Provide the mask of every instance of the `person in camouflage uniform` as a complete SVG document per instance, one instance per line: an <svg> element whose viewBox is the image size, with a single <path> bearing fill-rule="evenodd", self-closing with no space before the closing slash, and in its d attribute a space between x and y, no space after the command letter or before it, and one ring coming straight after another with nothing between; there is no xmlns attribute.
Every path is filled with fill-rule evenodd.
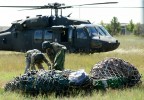
<svg viewBox="0 0 144 100"><path fill-rule="evenodd" d="M43 60L47 65L49 68L51 65L42 52L36 49L32 49L34 50L28 50L26 53L26 63L25 72L24 72L25 74L28 70L32 69L30 70L36 70L35 65L37 65L38 69L44 69L43 64L42 66Z"/></svg>
<svg viewBox="0 0 144 100"><path fill-rule="evenodd" d="M64 70L65 55L65 53L67 49L64 45L58 44L60 43L54 42L50 43L49 41L45 41L42 43L42 47L44 51L45 50L47 55L49 58L52 64L52 69L59 70Z"/></svg>

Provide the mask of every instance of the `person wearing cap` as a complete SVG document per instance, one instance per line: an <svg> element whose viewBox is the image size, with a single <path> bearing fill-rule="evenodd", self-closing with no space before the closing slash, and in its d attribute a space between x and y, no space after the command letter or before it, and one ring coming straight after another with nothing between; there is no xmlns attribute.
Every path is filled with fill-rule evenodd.
<svg viewBox="0 0 144 100"><path fill-rule="evenodd" d="M47 65L49 68L51 65L42 52L36 49L32 49L34 50L28 50L26 53L26 57L25 55L26 59L26 63L25 72L23 73L25 73L29 70L36 70L35 65L37 66L39 70L42 69L44 69L43 64L42 66L43 60Z"/></svg>
<svg viewBox="0 0 144 100"><path fill-rule="evenodd" d="M43 49L46 53L50 60L52 64L52 69L59 70L64 70L65 55L65 53L67 49L65 46L60 44L56 42L52 42L52 43L48 41L44 41L42 44L42 47Z"/></svg>

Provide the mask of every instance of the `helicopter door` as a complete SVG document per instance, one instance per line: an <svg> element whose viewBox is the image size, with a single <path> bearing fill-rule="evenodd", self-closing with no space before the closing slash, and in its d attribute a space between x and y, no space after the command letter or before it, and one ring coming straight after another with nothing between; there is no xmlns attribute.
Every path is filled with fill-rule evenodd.
<svg viewBox="0 0 144 100"><path fill-rule="evenodd" d="M60 35L61 39L61 42L68 42L68 29L64 29L61 33L61 37Z"/></svg>
<svg viewBox="0 0 144 100"><path fill-rule="evenodd" d="M88 34L85 30L84 28L80 28L76 29L76 34L75 47L80 50L85 50L89 48L90 41L89 40Z"/></svg>

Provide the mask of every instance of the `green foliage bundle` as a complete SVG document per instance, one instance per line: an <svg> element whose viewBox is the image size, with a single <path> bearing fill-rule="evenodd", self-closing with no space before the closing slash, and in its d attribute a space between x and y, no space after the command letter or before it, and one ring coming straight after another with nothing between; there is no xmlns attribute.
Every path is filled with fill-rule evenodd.
<svg viewBox="0 0 144 100"><path fill-rule="evenodd" d="M17 77L13 80L7 83L5 87L5 90L8 91L20 91L24 93L33 95L44 94L46 95L54 93L56 96L60 96L77 95L82 91L84 91L84 93L87 93L88 90L90 94L92 90L99 89L103 89L105 90L107 88L118 88L129 87L133 86L140 82L141 75L140 75L138 71L134 66L129 63L128 63L123 60L115 58L110 58L105 60L104 60L97 64L93 67L90 73L90 75L86 74L83 70L81 71L76 71L66 70L62 71L56 70L51 70L45 71L47 70L34 71L36 70L29 71L25 74L21 76Z"/></svg>
<svg viewBox="0 0 144 100"><path fill-rule="evenodd" d="M90 79L87 75L87 77L85 77L85 82L81 82L81 84L76 84L68 79L69 74L73 72L74 71L68 70L63 71L53 70L48 70L50 71L42 70L38 71L32 70L21 76L17 77L13 80L9 82L5 85L5 90L8 91L20 91L20 92L32 95L44 94L46 95L54 93L56 96L67 95L76 93L82 89L89 89Z"/></svg>
<svg viewBox="0 0 144 100"><path fill-rule="evenodd" d="M141 76L138 70L131 64L121 59L117 58L108 58L100 62L95 65L94 66L91 71L91 76L95 79L96 83L98 79L99 80L103 79L103 80L105 83L105 87L119 88L120 87L130 87L135 85L139 83L140 81L141 83L140 77L141 79Z"/></svg>

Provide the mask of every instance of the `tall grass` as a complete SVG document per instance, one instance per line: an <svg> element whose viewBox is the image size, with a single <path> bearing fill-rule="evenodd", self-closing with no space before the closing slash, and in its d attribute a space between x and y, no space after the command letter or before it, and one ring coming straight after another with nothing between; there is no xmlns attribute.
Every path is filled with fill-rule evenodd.
<svg viewBox="0 0 144 100"><path fill-rule="evenodd" d="M103 93L102 91L97 91L93 92L93 95L89 96L80 96L72 97L66 98L68 97L59 98L55 98L54 94L47 97L41 95L37 97L25 96L24 95L20 93L21 94L10 92L5 92L3 86L9 81L13 79L13 77L20 76L18 75L23 74L25 66L25 60L24 53L13 52L7 51L0 51L0 100L8 100L12 99L17 100L25 100L25 99L29 100L33 99L42 100L48 99L49 100L59 99L57 100L88 100L86 99L95 100L97 99L102 100L128 100L126 99L133 100L142 100L144 91L144 85L136 86L132 88L121 90L110 90L110 88L107 92ZM121 43L119 48L116 50L104 53L86 54L66 54L65 67L65 69L70 69L74 70L85 69L86 72L89 73L91 69L94 65L95 64L101 61L107 57L115 57L123 59L126 61L127 61L134 65L139 71L142 75L144 74L144 38L132 36L120 36L116 37L120 42ZM45 69L48 69L45 63L44 65ZM142 81L143 79L143 77L142 76Z"/></svg>

